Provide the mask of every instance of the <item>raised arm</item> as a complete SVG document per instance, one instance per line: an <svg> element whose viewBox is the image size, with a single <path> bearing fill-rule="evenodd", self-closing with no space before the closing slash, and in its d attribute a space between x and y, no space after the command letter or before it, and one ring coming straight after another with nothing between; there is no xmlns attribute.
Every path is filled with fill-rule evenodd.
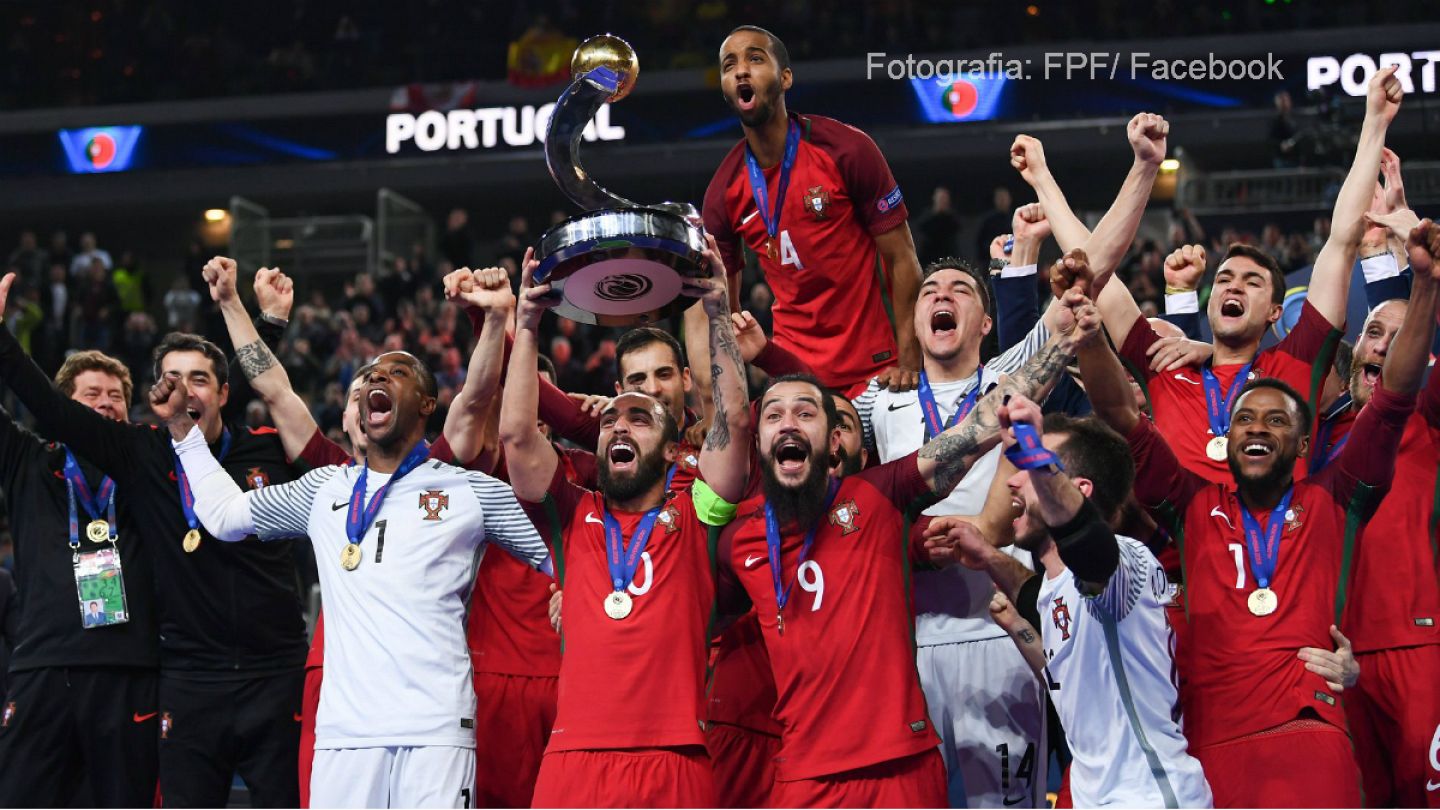
<svg viewBox="0 0 1440 810"><path fill-rule="evenodd" d="M515 297L510 289L508 276L502 268L492 267L477 271L464 268L453 271L442 280L447 299L460 302L470 313L472 324L477 324L476 340L463 386L456 395L447 414L443 432L458 464L468 464L488 450L493 455L497 438L489 433L487 420L500 389L500 379L504 361L505 332L515 306Z"/></svg>
<svg viewBox="0 0 1440 810"><path fill-rule="evenodd" d="M278 431L287 457L293 460L299 458L318 427L305 402L295 391L285 369L262 338L244 306L237 291L238 267L233 259L217 255L203 266L202 274L223 316L235 353L235 362L254 391L266 405ZM293 301L293 282L278 270L260 268L254 282L258 301L274 300L279 307L279 300ZM288 304L283 306L285 316L289 311Z"/></svg>
<svg viewBox="0 0 1440 810"><path fill-rule="evenodd" d="M517 497L524 501L539 502L544 498L559 461L555 450L538 428L538 329L543 311L554 303L545 299L550 290L550 284L533 285L533 250L527 248L516 310L516 333L502 398L499 432L511 485Z"/></svg>
<svg viewBox="0 0 1440 810"><path fill-rule="evenodd" d="M709 244L706 253L712 272L710 279L685 279L684 291L698 297L708 320L711 389L713 401L713 416L699 459L700 472L705 483L721 498L730 503L738 503L744 494L749 469L753 427L751 423L745 367L733 329L725 266L712 237L707 237Z"/></svg>
<svg viewBox="0 0 1440 810"><path fill-rule="evenodd" d="M1371 204L1375 191L1386 133L1400 107L1403 91L1393 65L1378 71L1371 79L1367 93L1366 112L1352 165L1337 197L1331 219L1331 233L1315 262L1307 296L1308 302L1336 328L1344 328L1348 293L1357 250L1366 226L1363 216Z"/></svg>
<svg viewBox="0 0 1440 810"><path fill-rule="evenodd" d="M1429 358L1429 351L1436 329L1437 303L1440 299L1440 263L1435 260L1440 254L1440 227L1427 217L1410 231L1407 241L1407 251L1414 274L1409 302L1401 327L1385 357L1382 377L1384 388L1400 394L1413 394L1419 391Z"/></svg>

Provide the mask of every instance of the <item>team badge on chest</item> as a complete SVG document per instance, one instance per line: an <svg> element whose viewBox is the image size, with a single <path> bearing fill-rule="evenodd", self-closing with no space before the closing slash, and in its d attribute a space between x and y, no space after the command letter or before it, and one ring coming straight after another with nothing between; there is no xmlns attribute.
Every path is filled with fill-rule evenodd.
<svg viewBox="0 0 1440 810"><path fill-rule="evenodd" d="M1285 530L1287 533L1294 532L1303 526L1305 508L1301 505L1294 505L1286 511L1284 516L1285 520Z"/></svg>
<svg viewBox="0 0 1440 810"><path fill-rule="evenodd" d="M823 186L817 185L808 189L804 197L804 203L807 210L818 220L827 219L832 199L830 192Z"/></svg>
<svg viewBox="0 0 1440 810"><path fill-rule="evenodd" d="M675 532L679 529L678 520L678 512L673 505L667 505L662 511L658 513L656 520L664 529L667 535Z"/></svg>
<svg viewBox="0 0 1440 810"><path fill-rule="evenodd" d="M830 512L829 521L831 525L840 526L842 536L850 534L858 530L856 522L861 513L853 499L849 499L834 506Z"/></svg>
<svg viewBox="0 0 1440 810"><path fill-rule="evenodd" d="M449 503L448 495L444 491L438 490L430 490L420 494L419 499L419 505L426 513L423 521L437 521L441 520L440 510L448 509Z"/></svg>
<svg viewBox="0 0 1440 810"><path fill-rule="evenodd" d="M259 489L267 486L270 482L268 474L258 466L247 470L245 477L247 483L251 489Z"/></svg>
<svg viewBox="0 0 1440 810"><path fill-rule="evenodd" d="M1062 640L1068 640L1070 637L1069 629L1072 621L1068 605L1064 602L1064 598L1057 596L1053 601L1054 606L1052 610L1052 620L1056 628L1062 632Z"/></svg>

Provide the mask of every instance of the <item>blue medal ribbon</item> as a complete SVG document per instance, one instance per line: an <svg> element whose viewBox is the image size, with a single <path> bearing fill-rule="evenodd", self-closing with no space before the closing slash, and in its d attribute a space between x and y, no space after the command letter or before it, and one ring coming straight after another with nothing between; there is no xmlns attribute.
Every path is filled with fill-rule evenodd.
<svg viewBox="0 0 1440 810"><path fill-rule="evenodd" d="M920 373L917 394L926 427L925 439L927 442L957 424L971 411L978 400L983 379L984 368L983 364L976 369L976 384L960 402L949 420L942 422L938 406L926 374L922 369Z"/></svg>
<svg viewBox="0 0 1440 810"><path fill-rule="evenodd" d="M430 447L422 438L409 452L386 483L380 486L367 505L365 497L369 466L368 460L357 478L353 488L346 520L346 534L351 544L360 545L366 532L376 516L390 487L399 481L407 474L427 460Z"/></svg>
<svg viewBox="0 0 1440 810"><path fill-rule="evenodd" d="M69 508L69 525L70 547L79 547L79 523L77 501L92 520L106 519L109 526L110 540L114 540L116 536L116 524L114 494L115 482L108 476L103 476L99 487L93 495L78 462L69 449L65 448L64 474L66 479Z"/></svg>
<svg viewBox="0 0 1440 810"><path fill-rule="evenodd" d="M1208 421L1212 435L1218 437L1227 435L1230 422L1230 411L1235 399L1248 377L1254 362L1253 359L1238 371L1227 390L1222 393L1218 379L1214 374L1209 361L1202 365L1201 372L1206 400Z"/></svg>
<svg viewBox="0 0 1440 810"><path fill-rule="evenodd" d="M175 472L178 483L182 508L187 525L192 530L198 529L200 524L194 508L194 496L188 481L188 477L179 459L178 453L174 457ZM223 464L224 460L228 454L232 439L231 432L226 428L222 431L221 448L216 458L219 463Z"/></svg>
<svg viewBox="0 0 1440 810"><path fill-rule="evenodd" d="M602 505L601 509L606 540L607 563L614 593L624 591L633 579L661 508L657 506L647 511L641 519L627 545L619 523Z"/></svg>
<svg viewBox="0 0 1440 810"><path fill-rule="evenodd" d="M665 490L667 493L671 491L673 480L678 470L679 464L678 462L671 464L666 475L665 486Z"/></svg>
<svg viewBox="0 0 1440 810"><path fill-rule="evenodd" d="M1057 455L1043 446L1040 435L1036 429L1028 423L1016 422L1011 425L1018 443L1007 449L1004 454L1017 468L1027 470L1053 465L1062 472L1064 467Z"/></svg>
<svg viewBox="0 0 1440 810"><path fill-rule="evenodd" d="M782 613L788 601L793 580L788 586L782 583L781 556L782 537L778 522L771 505L767 502L765 509L767 550L777 604L777 618ZM821 520L808 529L803 541L797 562L797 570L804 565L811 551ZM840 480L831 478L825 504L821 514L828 512L838 492ZM783 633L783 620L779 626Z"/></svg>
<svg viewBox="0 0 1440 810"><path fill-rule="evenodd" d="M772 240L778 235L781 212L788 187L791 172L797 155L800 138L800 129L792 119L789 124L773 212L769 203L768 186L763 172L750 148L746 145L746 155L748 174L754 200L768 236Z"/></svg>
<svg viewBox="0 0 1440 810"><path fill-rule="evenodd" d="M1272 510L1263 537L1257 521L1241 499L1240 506L1245 541L1253 575L1259 588L1268 588L1278 563L1279 551L1286 519L1294 489L1293 484Z"/></svg>
<svg viewBox="0 0 1440 810"><path fill-rule="evenodd" d="M1349 437L1349 433L1330 448L1329 442L1330 436L1340 415L1351 406L1352 401L1349 393L1342 393L1331 410L1322 417L1317 432L1315 446L1308 463L1308 472L1313 476L1338 457Z"/></svg>

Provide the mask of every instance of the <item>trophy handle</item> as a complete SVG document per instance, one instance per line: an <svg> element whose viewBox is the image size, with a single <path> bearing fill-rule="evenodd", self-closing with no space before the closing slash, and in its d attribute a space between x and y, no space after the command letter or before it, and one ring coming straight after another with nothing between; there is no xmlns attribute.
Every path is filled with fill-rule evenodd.
<svg viewBox="0 0 1440 810"><path fill-rule="evenodd" d="M560 190L577 205L586 210L639 207L637 203L616 195L598 184L584 169L579 157L579 147L584 130L603 103L618 91L620 75L610 68L602 66L594 68L576 79L562 95L554 107L545 141L545 153L548 170Z"/></svg>

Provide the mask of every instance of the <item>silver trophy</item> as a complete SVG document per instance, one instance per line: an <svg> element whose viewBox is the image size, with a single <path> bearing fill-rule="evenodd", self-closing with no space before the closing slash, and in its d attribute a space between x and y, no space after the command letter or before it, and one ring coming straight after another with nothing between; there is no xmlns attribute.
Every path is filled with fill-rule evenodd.
<svg viewBox="0 0 1440 810"><path fill-rule="evenodd" d="M571 72L574 80L555 105L545 142L546 165L561 191L586 212L547 229L536 248L535 284L550 283L559 302L556 313L579 322L608 326L625 326L652 323L683 311L694 299L681 295L682 278L711 275L703 256L705 237L701 219L693 204L669 202L645 206L618 196L599 185L582 167L578 153L583 131L603 103L621 100L633 87L640 67L633 47L618 37L603 34L581 42L572 59Z"/></svg>

